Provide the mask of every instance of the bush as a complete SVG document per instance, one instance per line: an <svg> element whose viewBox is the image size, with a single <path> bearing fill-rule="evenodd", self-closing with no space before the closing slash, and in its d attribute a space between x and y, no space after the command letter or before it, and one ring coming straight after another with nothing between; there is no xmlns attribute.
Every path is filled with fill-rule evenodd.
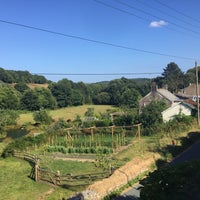
<svg viewBox="0 0 200 200"><path fill-rule="evenodd" d="M28 149L26 148L34 147L36 144L39 145L46 143L46 136L45 138L44 134L41 134L35 137L30 136L26 137L24 137L17 139L14 141L8 144L3 151L3 152L1 156L5 158L6 157L11 156L14 150L24 151Z"/></svg>
<svg viewBox="0 0 200 200"><path fill-rule="evenodd" d="M50 124L52 122L52 118L49 116L48 112L44 109L40 109L39 111L35 111L33 114L33 117L36 122L37 123L46 124Z"/></svg>
<svg viewBox="0 0 200 200"><path fill-rule="evenodd" d="M106 120L96 120L95 122L95 126L98 127L106 127L110 125L111 121L108 119L104 119Z"/></svg>

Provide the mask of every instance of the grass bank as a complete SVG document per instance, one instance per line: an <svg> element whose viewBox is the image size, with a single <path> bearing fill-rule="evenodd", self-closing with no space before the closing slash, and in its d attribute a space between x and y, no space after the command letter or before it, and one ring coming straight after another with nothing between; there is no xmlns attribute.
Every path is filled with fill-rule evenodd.
<svg viewBox="0 0 200 200"><path fill-rule="evenodd" d="M83 105L81 106L76 106L58 109L53 110L49 111L50 116L55 120L57 120L60 118L62 118L66 120L69 119L74 120L78 114L81 117L83 117L86 112L88 108L94 108L94 110L95 114L100 113L104 113L108 110L116 110L116 107L115 107L108 105ZM28 123L34 123L33 116L32 117L32 112L28 112L26 113L20 114L20 116L17 121L17 124L22 125Z"/></svg>

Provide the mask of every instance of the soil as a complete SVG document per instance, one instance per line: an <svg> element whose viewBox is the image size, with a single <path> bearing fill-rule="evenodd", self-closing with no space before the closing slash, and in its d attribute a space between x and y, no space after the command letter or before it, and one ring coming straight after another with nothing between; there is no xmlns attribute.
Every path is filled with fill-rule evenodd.
<svg viewBox="0 0 200 200"><path fill-rule="evenodd" d="M45 200L47 196L54 192L54 188L51 188L51 189L43 193L39 198L39 200Z"/></svg>

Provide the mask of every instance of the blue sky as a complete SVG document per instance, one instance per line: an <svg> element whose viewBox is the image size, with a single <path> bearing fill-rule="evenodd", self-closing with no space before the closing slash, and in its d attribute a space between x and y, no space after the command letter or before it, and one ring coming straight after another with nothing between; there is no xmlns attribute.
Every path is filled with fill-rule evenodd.
<svg viewBox="0 0 200 200"><path fill-rule="evenodd" d="M162 73L167 64L174 61L184 72L194 66L195 60L200 63L200 0L194 0L187 1L179 0L75 0L0 0L0 67L5 69L20 70L27 70L32 73L37 73L68 74L66 75L52 75L46 76L49 80L57 81L63 78L67 78L75 82L81 81L86 82L94 82L117 79L123 76L127 78L139 78L144 77L151 78L160 75L150 73ZM10 22L65 34L64 36L22 27L2 22L3 21ZM90 42L83 39L88 39L111 44L115 46ZM82 39L67 37L66 35L81 37ZM99 74L113 74L113 72L120 75L96 75ZM114 45L119 45L126 48L119 48ZM173 55L171 56L162 56L158 54ZM81 74L97 74L95 75L79 75ZM124 75L121 73L130 73L130 75ZM154 51L156 54L149 53Z"/></svg>

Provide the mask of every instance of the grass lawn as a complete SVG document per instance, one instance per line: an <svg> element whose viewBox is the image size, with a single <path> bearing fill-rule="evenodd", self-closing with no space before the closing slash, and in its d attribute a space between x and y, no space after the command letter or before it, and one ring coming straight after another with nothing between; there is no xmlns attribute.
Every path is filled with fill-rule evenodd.
<svg viewBox="0 0 200 200"><path fill-rule="evenodd" d="M57 120L60 118L62 118L66 120L69 119L74 120L78 114L81 117L83 117L88 108L94 108L94 110L95 114L100 113L104 113L108 110L116 110L116 108L112 106L108 105L84 105L80 106L76 106L59 109L49 111L49 113L52 117L53 119ZM34 122L32 114L32 112L28 112L28 113L23 114L22 113L18 119L17 123L20 125L28 123L32 123Z"/></svg>
<svg viewBox="0 0 200 200"><path fill-rule="evenodd" d="M46 200L58 200L64 198L62 197L67 197L71 196L75 192L82 191L86 186L79 186L64 188L56 187L52 185L40 182L36 182L28 177L31 171L31 167L28 162L19 159L13 158L8 158L6 159L0 159L0 180L1 184L0 191L0 200L41 200L45 199ZM49 165L52 170L60 169L61 173L70 173L77 174L82 173L80 174L87 173L92 171L94 172L99 170L94 168L94 164L90 163L81 163L69 161L65 161L59 160L50 162L51 159L47 160ZM48 196L47 193L51 193Z"/></svg>
<svg viewBox="0 0 200 200"><path fill-rule="evenodd" d="M39 199L39 198L41 194L42 193L46 191L50 188L47 184L37 183L32 180L28 178L28 176L30 172L30 166L27 162L15 159L10 158L8 159L1 159L0 162L0 180L1 184L0 191L0 199L2 200L6 199L11 200L16 200L21 199L19 200L35 199Z"/></svg>
<svg viewBox="0 0 200 200"><path fill-rule="evenodd" d="M0 159L0 181L1 185L0 190L0 200L5 200L3 199L12 200L58 200L64 197L69 197L75 193L84 190L86 186L66 186L65 188L57 187L44 183L40 182L36 182L32 180L28 177L31 170L31 166L25 161L19 159L13 158L9 158L5 159ZM155 151L160 142L163 142L162 146L170 144L170 140L168 141L164 138L159 140L155 137L141 137L140 142L137 137L133 144L123 151L118 154L114 156L116 163L117 167L121 166L135 157L141 157L150 151ZM48 167L52 171L60 170L61 174L67 174L71 173L74 175L88 173L99 172L102 170L95 167L93 163L85 162L77 162L71 161L55 160L47 156L42 158L41 164Z"/></svg>

